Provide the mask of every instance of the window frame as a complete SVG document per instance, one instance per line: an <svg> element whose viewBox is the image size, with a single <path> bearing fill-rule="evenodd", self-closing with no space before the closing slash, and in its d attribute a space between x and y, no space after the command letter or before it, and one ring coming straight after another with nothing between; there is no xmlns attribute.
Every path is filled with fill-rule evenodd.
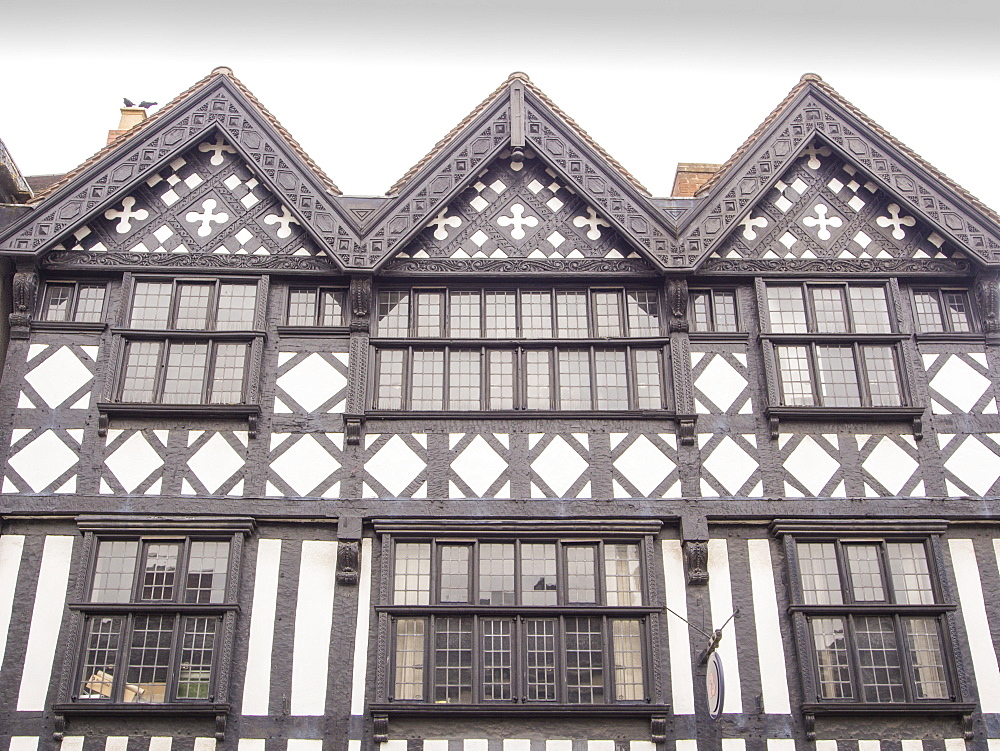
<svg viewBox="0 0 1000 751"><path fill-rule="evenodd" d="M689 331L693 335L715 334L732 336L746 334L746 327L740 313L739 290L735 287L693 287L689 289L688 310ZM728 294L732 296L735 324L733 329L719 329L717 323L716 295ZM703 295L708 295L708 302L707 311L709 319L707 327L701 328L696 320L695 307L697 298Z"/></svg>
<svg viewBox="0 0 1000 751"><path fill-rule="evenodd" d="M343 331L349 329L351 317L349 287L345 284L333 284L315 285L289 283L285 290L281 323L278 328L280 333L312 333L330 331ZM309 324L289 322L292 297L295 292L315 292L313 323ZM340 323L330 324L321 323L322 309L322 297L323 293L341 293L343 297L342 302L342 318Z"/></svg>
<svg viewBox="0 0 1000 751"><path fill-rule="evenodd" d="M589 530L551 522L503 523L489 527L460 522L445 528L413 520L376 523L375 533L381 538L383 600L374 607L379 617L378 663L387 666L376 687L377 703L370 708L374 713L472 715L485 713L550 714L588 715L593 713L660 714L667 708L662 702L658 637L663 631L660 574L655 568L654 539L661 523L612 521ZM522 698L527 690L523 627L529 617L563 621L566 617L600 617L602 621L602 698L598 703L568 702L566 646L561 642L559 625L555 626L555 669L557 692L555 700ZM478 546L491 543L514 543L514 594L522 590L519 544L553 543L557 552L557 605L503 604L492 605L475 602L479 576ZM434 618L457 617L469 618L471 676L469 701L438 703L434 695ZM614 700L615 665L612 659L612 623L613 619L640 620L642 659L643 699ZM638 544L642 605L606 605L603 543ZM480 618L509 620L512 626L508 653L510 664L509 698L491 699L483 696L482 657L485 651ZM401 619L423 618L426 623L422 647L422 698L413 699L396 698L396 626ZM428 543L428 599L426 604L398 604L394 603L396 551L398 543ZM575 544L595 545L595 604L566 603L565 555L559 551ZM442 602L440 597L441 547L469 545L467 572L468 602Z"/></svg>
<svg viewBox="0 0 1000 751"><path fill-rule="evenodd" d="M978 313L969 289L960 285L938 287L919 285L914 285L909 288L909 301L911 305L914 330L917 335L923 337L946 336L950 338L956 337L981 336L981 328ZM947 309L943 296L947 293L958 293L962 294L967 305L968 331L955 331L952 316L946 313ZM917 294L933 294L938 306L938 312L941 328L930 330L922 326L917 310Z"/></svg>
<svg viewBox="0 0 1000 751"><path fill-rule="evenodd" d="M40 293L37 297L36 309L33 314L31 326L39 329L68 327L77 330L103 329L106 325L106 317L109 309L108 298L108 281L99 279L88 279L70 280L58 278L44 280ZM76 320L80 299L80 286L97 287L103 287L103 297L100 311L96 320L88 321ZM47 319L47 304L49 288L58 286L72 286L71 303L67 318L61 319Z"/></svg>
<svg viewBox="0 0 1000 751"><path fill-rule="evenodd" d="M961 679L960 653L957 647L957 604L953 587L942 564L941 535L946 531L946 523L941 521L877 520L779 520L771 524L771 531L783 545L788 573L788 607L802 681L803 709L813 739L816 715L859 714L951 714L966 717L977 705L966 700L966 689ZM903 701L866 701L858 660L858 643L853 628L853 619L865 616L892 617L904 697ZM908 617L933 619L938 623L942 663L949 697L921 699L915 695L918 681L910 657L903 620ZM843 619L852 693L851 698L824 698L819 678L820 669L810 623L816 616ZM893 594L892 574L886 549L889 543L920 543L924 548L933 603L901 603ZM833 543L842 603L805 604L801 560L797 546L801 543ZM855 600L844 550L847 545L878 544L883 600Z"/></svg>
<svg viewBox="0 0 1000 751"><path fill-rule="evenodd" d="M245 540L255 529L255 520L245 517L164 517L157 519L139 516L112 517L95 515L78 517L77 524L83 536L75 589L68 604L72 637L67 649L56 703L52 708L57 716L118 714L127 715L215 717L216 732L223 732L230 704L228 699L236 622L240 608L239 586ZM168 671L163 702L124 701L132 620L149 615L165 615L173 618ZM181 667L179 656L183 648L182 620L186 617L217 618L207 698L176 698ZM93 618L110 615L122 618L111 696L107 699L81 696L88 649L89 624ZM228 542L229 550L224 582L225 590L221 602L195 603L186 601L187 584L184 579L190 560L191 543L202 542ZM100 543L107 541L137 541L133 580L128 602L102 602L93 600L92 595ZM176 570L173 596L170 600L138 598L142 567L147 545L152 542L183 542Z"/></svg>

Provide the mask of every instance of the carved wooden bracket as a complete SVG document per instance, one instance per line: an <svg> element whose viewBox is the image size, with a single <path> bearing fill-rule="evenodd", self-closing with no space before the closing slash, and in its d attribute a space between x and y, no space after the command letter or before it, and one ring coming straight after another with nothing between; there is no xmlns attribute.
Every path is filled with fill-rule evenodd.
<svg viewBox="0 0 1000 751"><path fill-rule="evenodd" d="M650 739L654 744L665 743L667 739L667 718L664 716L655 716L650 718Z"/></svg>
<svg viewBox="0 0 1000 751"><path fill-rule="evenodd" d="M338 544L336 579L338 584L349 585L355 585L359 582L360 560L360 541L348 541L340 540Z"/></svg>
<svg viewBox="0 0 1000 751"><path fill-rule="evenodd" d="M215 737L216 741L223 741L225 738L225 734L227 726L228 715L225 713L217 713L215 717L216 726Z"/></svg>
<svg viewBox="0 0 1000 751"><path fill-rule="evenodd" d="M355 446L360 444L363 433L363 429L366 419L365 415L361 414L350 414L344 413L343 416L347 445Z"/></svg>
<svg viewBox="0 0 1000 751"><path fill-rule="evenodd" d="M1000 280L995 272L983 272L977 277L975 285L975 295L978 306L984 332L987 336L1000 334Z"/></svg>
<svg viewBox="0 0 1000 751"><path fill-rule="evenodd" d="M10 335L11 339L26 339L29 335L29 330L32 314L35 309L39 281L37 272L34 268L27 269L19 267L14 275L12 284L13 310L9 315Z"/></svg>
<svg viewBox="0 0 1000 751"><path fill-rule="evenodd" d="M688 584L705 584L710 580L707 567L708 561L708 543L704 540L685 540L683 544L684 558L687 580Z"/></svg>
<svg viewBox="0 0 1000 751"><path fill-rule="evenodd" d="M696 416L685 416L678 418L678 436L680 444L684 446L693 446L695 443L695 434Z"/></svg>
<svg viewBox="0 0 1000 751"><path fill-rule="evenodd" d="M388 729L389 719L387 714L373 714L372 718L373 726L373 739L376 744L384 743L388 741Z"/></svg>
<svg viewBox="0 0 1000 751"><path fill-rule="evenodd" d="M372 276L358 276L351 278L350 287L351 320L350 327L352 331L368 332L370 328L372 292Z"/></svg>
<svg viewBox="0 0 1000 751"><path fill-rule="evenodd" d="M670 331L688 331L689 327L687 312L689 294L687 280L683 278L670 278L667 282L667 297L670 310L669 325Z"/></svg>
<svg viewBox="0 0 1000 751"><path fill-rule="evenodd" d="M804 716L805 733L807 741L816 741L815 721L816 717L814 713L806 712Z"/></svg>

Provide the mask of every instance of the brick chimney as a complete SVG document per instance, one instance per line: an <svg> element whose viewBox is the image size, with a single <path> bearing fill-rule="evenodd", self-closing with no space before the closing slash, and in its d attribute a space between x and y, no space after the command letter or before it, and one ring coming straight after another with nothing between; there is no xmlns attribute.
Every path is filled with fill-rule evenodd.
<svg viewBox="0 0 1000 751"><path fill-rule="evenodd" d="M111 143L121 135L147 119L147 112L145 108L139 107L122 107L120 111L121 115L118 129L108 130L107 144Z"/></svg>
<svg viewBox="0 0 1000 751"><path fill-rule="evenodd" d="M712 175L720 169L721 165L706 163L678 163L672 190L672 197L693 197L701 186L709 180Z"/></svg>

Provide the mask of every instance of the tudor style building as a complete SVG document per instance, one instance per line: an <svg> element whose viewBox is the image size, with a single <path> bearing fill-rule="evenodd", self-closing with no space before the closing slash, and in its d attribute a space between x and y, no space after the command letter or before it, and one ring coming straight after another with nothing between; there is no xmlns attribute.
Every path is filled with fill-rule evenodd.
<svg viewBox="0 0 1000 751"><path fill-rule="evenodd" d="M14 300L0 402L0 749L81 751L362 751L687 751L993 749L1000 747L1000 593L999 217L886 133L816 76L806 75L726 164L686 166L673 198L654 198L522 74L513 74L382 198L345 197L230 71L221 67L34 199L7 211L0 238ZM703 687L709 641L716 642L726 677L721 717L711 720Z"/></svg>

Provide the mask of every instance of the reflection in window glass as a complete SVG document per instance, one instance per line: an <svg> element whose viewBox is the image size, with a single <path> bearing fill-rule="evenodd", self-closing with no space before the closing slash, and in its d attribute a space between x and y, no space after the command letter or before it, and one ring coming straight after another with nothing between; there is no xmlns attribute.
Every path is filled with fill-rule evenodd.
<svg viewBox="0 0 1000 751"><path fill-rule="evenodd" d="M852 597L858 602L882 602L886 600L882 579L878 545L856 544L844 545L850 577Z"/></svg>
<svg viewBox="0 0 1000 751"><path fill-rule="evenodd" d="M917 542L888 542L886 546L894 593L896 602L900 604L933 604L934 596L924 544Z"/></svg>
<svg viewBox="0 0 1000 751"><path fill-rule="evenodd" d="M65 321L70 320L72 308L72 300L74 288L74 284L56 284L50 283L46 285L43 307L43 319L49 321Z"/></svg>
<svg viewBox="0 0 1000 751"><path fill-rule="evenodd" d="M104 540L99 543L91 597L92 602L122 603L129 602L131 598L138 545L137 541L119 540Z"/></svg>
<svg viewBox="0 0 1000 751"><path fill-rule="evenodd" d="M516 294L512 292L486 292L485 323L486 337L491 338L498 338L505 339L517 337L516 300Z"/></svg>
<svg viewBox="0 0 1000 751"><path fill-rule="evenodd" d="M488 701L511 701L513 622L509 619L486 618L481 620L482 640L483 700Z"/></svg>
<svg viewBox="0 0 1000 751"><path fill-rule="evenodd" d="M925 292L919 291L914 293L914 311L919 329L924 332L936 332L945 330L939 302L937 292Z"/></svg>
<svg viewBox="0 0 1000 751"><path fill-rule="evenodd" d="M174 341L169 344L166 367L166 373L163 387L162 402L166 404L188 404L201 402L208 351L208 344L203 342L180 342Z"/></svg>
<svg viewBox="0 0 1000 751"><path fill-rule="evenodd" d="M380 350L377 352L378 376L376 403L376 409L403 409L403 387L405 351L401 350Z"/></svg>
<svg viewBox="0 0 1000 751"><path fill-rule="evenodd" d="M893 348L889 346L866 346L861 348L870 391L872 406L899 406L902 402L898 376L896 368Z"/></svg>
<svg viewBox="0 0 1000 751"><path fill-rule="evenodd" d="M479 580L479 604L484 605L515 605L514 586L514 545L509 543L484 543L479 546L480 567Z"/></svg>
<svg viewBox="0 0 1000 751"><path fill-rule="evenodd" d="M620 409L624 410L629 408L627 376L626 369L626 352L618 350L596 350L595 355L596 403L597 409Z"/></svg>
<svg viewBox="0 0 1000 751"><path fill-rule="evenodd" d="M892 329L889 314L885 288L878 287L849 286L854 331L860 334L869 334L890 333Z"/></svg>
<svg viewBox="0 0 1000 751"><path fill-rule="evenodd" d="M488 409L493 410L514 409L514 352L507 350L489 350L488 354L489 370L489 400Z"/></svg>
<svg viewBox="0 0 1000 751"><path fill-rule="evenodd" d="M436 704L449 703L470 703L472 696L472 619L465 617L440 617L435 620L434 664L434 700Z"/></svg>
<svg viewBox="0 0 1000 751"><path fill-rule="evenodd" d="M819 376L823 405L829 407L845 407L860 406L861 402L856 369L855 368L853 348L847 346L822 346L816 348L819 367Z"/></svg>
<svg viewBox="0 0 1000 751"><path fill-rule="evenodd" d="M203 330L208 329L207 322L210 299L214 288L213 284L186 284L178 284L177 293L177 309L174 328L180 329Z"/></svg>
<svg viewBox="0 0 1000 751"><path fill-rule="evenodd" d="M122 402L150 402L154 400L157 373L160 354L163 344L159 342L136 341L128 343L128 346L121 398Z"/></svg>
<svg viewBox="0 0 1000 751"><path fill-rule="evenodd" d="M634 336L660 336L660 330L657 294L655 290L627 290L627 301L629 325L629 335Z"/></svg>
<svg viewBox="0 0 1000 751"><path fill-rule="evenodd" d="M470 548L466 545L442 545L440 549L440 602L465 603L470 602L469 593L469 558Z"/></svg>
<svg viewBox="0 0 1000 751"><path fill-rule="evenodd" d="M907 648L914 675L915 699L941 699L946 700L950 698L942 649L938 619L925 617L903 619Z"/></svg>
<svg viewBox="0 0 1000 751"><path fill-rule="evenodd" d="M449 368L449 396L448 401L449 409L472 410L479 410L481 405L480 396L481 376L480 372L481 356L479 350L451 350Z"/></svg>
<svg viewBox="0 0 1000 751"><path fill-rule="evenodd" d="M430 543L399 542L395 544L393 602L397 605L427 605L430 600Z"/></svg>
<svg viewBox="0 0 1000 751"><path fill-rule="evenodd" d="M218 309L215 328L220 331L227 330L251 330L254 326L257 284L238 284L222 283L219 287Z"/></svg>
<svg viewBox="0 0 1000 751"><path fill-rule="evenodd" d="M655 350L634 350L637 409L660 409L662 405L662 392L659 362L659 353Z"/></svg>
<svg viewBox="0 0 1000 751"><path fill-rule="evenodd" d="M891 617L869 616L860 616L853 619L858 656L861 685L865 700L871 702L900 702L905 700L903 685L903 678L896 632Z"/></svg>
<svg viewBox="0 0 1000 751"><path fill-rule="evenodd" d="M968 298L965 292L949 291L943 292L944 306L948 314L948 321L951 331L956 332L966 332L971 331Z"/></svg>
<svg viewBox="0 0 1000 751"><path fill-rule="evenodd" d="M243 391L244 373L248 350L248 345L243 343L220 343L216 345L211 391L211 404L237 404L243 402Z"/></svg>
<svg viewBox="0 0 1000 751"><path fill-rule="evenodd" d="M559 336L563 338L588 337L587 303L586 292L557 292L556 297L557 323Z"/></svg>
<svg viewBox="0 0 1000 751"><path fill-rule="evenodd" d="M394 696L395 700L423 700L424 670L425 620L420 618L414 619L407 619L396 620Z"/></svg>
<svg viewBox="0 0 1000 751"><path fill-rule="evenodd" d="M811 605L843 604L843 597L835 549L833 543L813 543L799 542L796 547L798 557L804 602Z"/></svg>
<svg viewBox="0 0 1000 751"><path fill-rule="evenodd" d="M643 675L640 620L631 619L617 619L612 622L612 645L614 658L615 700L625 702L638 702L645 700L645 692Z"/></svg>
<svg viewBox="0 0 1000 751"><path fill-rule="evenodd" d="M770 327L771 331L777 333L807 333L807 324L801 288L788 286L768 286L766 289Z"/></svg>
<svg viewBox="0 0 1000 751"><path fill-rule="evenodd" d="M552 352L545 350L530 350L525 353L526 366L525 393L526 406L530 409L552 409L551 362Z"/></svg>
<svg viewBox="0 0 1000 751"><path fill-rule="evenodd" d="M595 550L593 546L574 545L566 547L567 587L567 598L569 603L596 603L596 565Z"/></svg>
<svg viewBox="0 0 1000 751"><path fill-rule="evenodd" d="M605 561L605 570L606 604L610 606L642 606L642 592L639 553L639 545L618 543L604 545Z"/></svg>
<svg viewBox="0 0 1000 751"><path fill-rule="evenodd" d="M131 646L127 668L123 700L127 702L146 703L162 703L167 701L166 686L169 673L171 646L174 627L174 615L140 615L133 618Z"/></svg>
<svg viewBox="0 0 1000 751"><path fill-rule="evenodd" d="M140 599L145 601L152 600L160 601L173 599L178 556L180 547L179 543L149 543L146 547L146 553L142 571L142 578Z"/></svg>
<svg viewBox="0 0 1000 751"><path fill-rule="evenodd" d="M552 321L551 294L547 292L523 292L521 299L522 337L527 338L552 338Z"/></svg>
<svg viewBox="0 0 1000 751"><path fill-rule="evenodd" d="M384 337L406 337L409 332L409 292L389 290L379 292L377 313L378 319L378 335Z"/></svg>
<svg viewBox="0 0 1000 751"><path fill-rule="evenodd" d="M228 572L229 553L230 543L226 541L193 541L191 545L188 568L185 601L191 603L220 603L224 601L226 589L226 579Z"/></svg>
<svg viewBox="0 0 1000 751"><path fill-rule="evenodd" d="M621 295L619 291L595 291L594 296L594 314L596 327L595 336L600 337L619 337L623 336L620 306Z"/></svg>
<svg viewBox="0 0 1000 751"><path fill-rule="evenodd" d="M416 336L423 337L441 337L444 314L444 296L442 292L434 291L435 292L421 291L415 294L416 322Z"/></svg>
<svg viewBox="0 0 1000 751"><path fill-rule="evenodd" d="M462 338L477 338L481 336L480 319L480 294L477 290L473 292L450 292L449 321L449 333L451 337Z"/></svg>
<svg viewBox="0 0 1000 751"><path fill-rule="evenodd" d="M568 695L570 703L604 703L603 650L604 639L601 619L592 617L566 617L565 622L565 630Z"/></svg>
<svg viewBox="0 0 1000 751"><path fill-rule="evenodd" d="M172 284L167 282L136 281L130 321L130 327L140 329L163 329L167 328L172 290Z"/></svg>
<svg viewBox="0 0 1000 751"><path fill-rule="evenodd" d="M444 352L440 351L417 350L412 353L412 369L411 408L415 410L440 410L443 406L444 368Z"/></svg>
<svg viewBox="0 0 1000 751"><path fill-rule="evenodd" d="M811 406L815 404L810 376L809 363L807 348L803 346L781 346L775 348L779 371L780 385L783 404L789 406Z"/></svg>
<svg viewBox="0 0 1000 751"><path fill-rule="evenodd" d="M215 646L217 617L184 617L182 625L182 636L176 693L176 699L190 699L209 700L211 691L211 679L213 656Z"/></svg>
<svg viewBox="0 0 1000 751"><path fill-rule="evenodd" d="M556 552L555 545L547 543L523 543L520 548L521 556L521 584L523 605L555 605L557 601L556 582Z"/></svg>
<svg viewBox="0 0 1000 751"><path fill-rule="evenodd" d="M811 291L815 316L815 331L822 333L843 333L848 331L846 306L842 287L813 287Z"/></svg>
<svg viewBox="0 0 1000 751"><path fill-rule="evenodd" d="M554 701L556 697L556 644L554 619L527 619L525 623L526 643L525 651L526 665L526 684L528 701Z"/></svg>
<svg viewBox="0 0 1000 751"><path fill-rule="evenodd" d="M561 350L559 354L559 390L560 408L564 410L580 409L585 410L591 409L590 365L588 352L584 350Z"/></svg>
<svg viewBox="0 0 1000 751"><path fill-rule="evenodd" d="M814 647L818 667L819 696L824 699L848 699L853 698L852 680L843 618L813 618L811 622Z"/></svg>

